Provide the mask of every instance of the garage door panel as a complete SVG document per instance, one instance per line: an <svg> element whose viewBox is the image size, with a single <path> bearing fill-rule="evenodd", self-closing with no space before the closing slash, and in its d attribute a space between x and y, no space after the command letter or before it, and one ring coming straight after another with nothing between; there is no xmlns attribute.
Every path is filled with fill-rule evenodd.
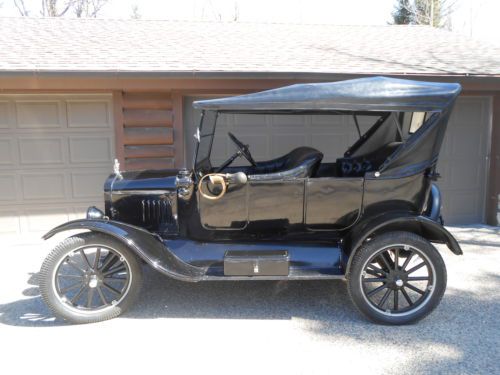
<svg viewBox="0 0 500 375"><path fill-rule="evenodd" d="M464 159L477 158L481 157L484 153L484 149L481 149L483 145L482 138L482 134L479 132L471 132L470 130L461 128L452 129L453 133L449 139L452 143L451 144L451 149L452 155L454 159Z"/></svg>
<svg viewBox="0 0 500 375"><path fill-rule="evenodd" d="M246 130L257 129L261 129L267 127L268 123L268 117L265 115L228 115L225 119L227 122L228 126L232 126L236 129L240 128Z"/></svg>
<svg viewBox="0 0 500 375"><path fill-rule="evenodd" d="M111 171L104 169L100 170L93 170L91 171L73 172L71 173L72 191L72 197L77 199L86 198L93 198L97 200L103 196L103 185L105 180L109 175Z"/></svg>
<svg viewBox="0 0 500 375"><path fill-rule="evenodd" d="M105 101L67 101L67 108L68 128L107 128L112 126L110 110L110 103Z"/></svg>
<svg viewBox="0 0 500 375"><path fill-rule="evenodd" d="M272 157L276 157L284 155L291 151L293 148L304 146L310 144L307 141L308 136L305 134L295 134L284 133L272 135L271 140L271 149Z"/></svg>
<svg viewBox="0 0 500 375"><path fill-rule="evenodd" d="M311 134L311 146L323 152L325 162L335 161L338 157L342 156L346 149L346 145L348 142L348 136L345 134L341 134L322 133L318 134Z"/></svg>
<svg viewBox="0 0 500 375"><path fill-rule="evenodd" d="M17 188L16 180L15 176L11 175L0 175L0 201L15 201L17 198Z"/></svg>
<svg viewBox="0 0 500 375"><path fill-rule="evenodd" d="M63 148L64 140L60 137L39 137L35 138L19 138L18 142L19 146L20 163L25 165L28 164L63 164L64 162Z"/></svg>
<svg viewBox="0 0 500 375"><path fill-rule="evenodd" d="M14 240L38 238L45 231L68 220L84 217L86 209L90 204L103 208L103 183L111 171L114 154L114 135L112 98L110 94L0 94L0 233L8 236L12 235Z"/></svg>
<svg viewBox="0 0 500 375"><path fill-rule="evenodd" d="M26 174L21 174L21 182L23 197L26 200L37 200L52 199L65 199L66 195L66 181L65 174L52 172L53 173L44 172L46 173Z"/></svg>
<svg viewBox="0 0 500 375"><path fill-rule="evenodd" d="M460 163L454 163L450 169L449 183L449 188L458 187L461 189L469 189L476 190L481 188L483 180L482 176L483 172L474 161L460 161Z"/></svg>
<svg viewBox="0 0 500 375"><path fill-rule="evenodd" d="M26 209L23 213L21 226L24 232L45 232L61 224L70 220L69 212L67 207L45 207L41 208Z"/></svg>
<svg viewBox="0 0 500 375"><path fill-rule="evenodd" d="M69 141L70 163L90 163L107 162L112 159L112 150L111 139L109 138L98 136L99 137L77 136L70 136Z"/></svg>
<svg viewBox="0 0 500 375"><path fill-rule="evenodd" d="M59 128L64 126L64 117L61 110L62 105L60 101L18 101L16 104L17 126L21 128L41 129L48 128Z"/></svg>
<svg viewBox="0 0 500 375"><path fill-rule="evenodd" d="M481 97L462 97L459 98L451 116L441 151L437 170L442 176L438 183L442 191L443 199L443 217L448 224L459 224L483 222L484 218L487 157L488 149L487 145L488 135L488 114L491 110L489 98Z"/></svg>
<svg viewBox="0 0 500 375"><path fill-rule="evenodd" d="M284 127L302 127L306 126L309 118L309 116L304 116L284 115L271 115L269 117L271 126L275 127L279 127L281 129Z"/></svg>
<svg viewBox="0 0 500 375"><path fill-rule="evenodd" d="M14 235L19 233L20 225L20 217L18 214L18 212L13 209L9 210L0 210L0 235Z"/></svg>
<svg viewBox="0 0 500 375"><path fill-rule="evenodd" d="M479 97L475 98L470 97L468 98L460 98L457 103L457 105L454 109L451 119L456 127L464 127L468 128L480 122L480 117L483 113L484 102L484 98Z"/></svg>
<svg viewBox="0 0 500 375"><path fill-rule="evenodd" d="M312 132L316 129L324 129L331 130L332 127L339 128L343 128L345 124L344 116L339 116L319 115L311 115L310 117Z"/></svg>
<svg viewBox="0 0 500 375"><path fill-rule="evenodd" d="M10 119L9 102L7 101L0 101L0 129L5 129L9 128L11 123Z"/></svg>
<svg viewBox="0 0 500 375"><path fill-rule="evenodd" d="M0 138L0 166L2 165L6 166L13 165L15 164L14 155L14 140L12 139L4 138Z"/></svg>
<svg viewBox="0 0 500 375"><path fill-rule="evenodd" d="M480 199L478 195L467 191L455 191L455 192L444 197L443 202L443 213L445 216L445 221L448 223L459 224L463 224L476 222L478 216L480 216L482 212ZM446 220L447 216L452 220Z"/></svg>

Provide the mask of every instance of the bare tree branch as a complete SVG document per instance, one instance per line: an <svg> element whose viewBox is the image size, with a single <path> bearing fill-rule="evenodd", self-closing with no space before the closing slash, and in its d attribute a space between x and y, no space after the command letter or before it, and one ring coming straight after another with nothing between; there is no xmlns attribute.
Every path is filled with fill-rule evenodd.
<svg viewBox="0 0 500 375"><path fill-rule="evenodd" d="M24 0L14 0L14 4L15 6L18 10L21 16L26 17L24 16L29 16L29 12L26 8L25 3L24 5Z"/></svg>

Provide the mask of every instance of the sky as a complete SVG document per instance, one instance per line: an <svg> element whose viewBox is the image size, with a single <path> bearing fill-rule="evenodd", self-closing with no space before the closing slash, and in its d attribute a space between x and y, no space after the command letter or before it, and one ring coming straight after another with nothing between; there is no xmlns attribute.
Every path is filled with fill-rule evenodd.
<svg viewBox="0 0 500 375"><path fill-rule="evenodd" d="M306 23L383 25L390 22L395 0L110 0L100 13L100 17L107 18L129 18L132 13L132 8L135 4L143 19L153 19L231 21L237 16L239 22L281 22ZM448 0L452 2L456 1L456 9L452 17L452 30L456 32L493 43L500 44L500 23L498 19L500 12L500 0ZM13 4L14 0L1 0L0 16L17 16L18 13ZM33 14L37 14L41 0L24 0L28 8L33 9Z"/></svg>

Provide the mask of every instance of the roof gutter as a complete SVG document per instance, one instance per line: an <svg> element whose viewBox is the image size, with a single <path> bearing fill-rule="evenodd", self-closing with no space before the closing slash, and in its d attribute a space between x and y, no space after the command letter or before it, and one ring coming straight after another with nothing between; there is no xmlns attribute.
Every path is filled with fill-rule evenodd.
<svg viewBox="0 0 500 375"><path fill-rule="evenodd" d="M303 80L336 80L379 75L391 77L405 77L417 79L420 77L425 78L434 77L452 81L458 79L470 81L496 80L500 80L500 75L492 75L461 73L417 73L395 72L376 72L364 73L342 72L271 72L217 71L95 71L67 70L61 71L39 70L20 70L10 71L0 71L0 77L6 78L25 77L51 78L70 77L83 77L128 79L133 78L149 78L154 79L161 78L184 79L191 79L195 78L202 79L280 79Z"/></svg>

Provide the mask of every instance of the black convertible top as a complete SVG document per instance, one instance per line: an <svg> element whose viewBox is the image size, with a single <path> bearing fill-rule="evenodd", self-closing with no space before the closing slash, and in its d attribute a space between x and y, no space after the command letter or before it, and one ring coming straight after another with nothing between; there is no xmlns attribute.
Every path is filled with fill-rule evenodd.
<svg viewBox="0 0 500 375"><path fill-rule="evenodd" d="M441 111L452 105L462 89L458 83L440 83L398 79L379 76L326 83L316 83L298 84L251 94L216 99L197 101L192 105L198 109L221 111L249 112L276 111L415 111Z"/></svg>

